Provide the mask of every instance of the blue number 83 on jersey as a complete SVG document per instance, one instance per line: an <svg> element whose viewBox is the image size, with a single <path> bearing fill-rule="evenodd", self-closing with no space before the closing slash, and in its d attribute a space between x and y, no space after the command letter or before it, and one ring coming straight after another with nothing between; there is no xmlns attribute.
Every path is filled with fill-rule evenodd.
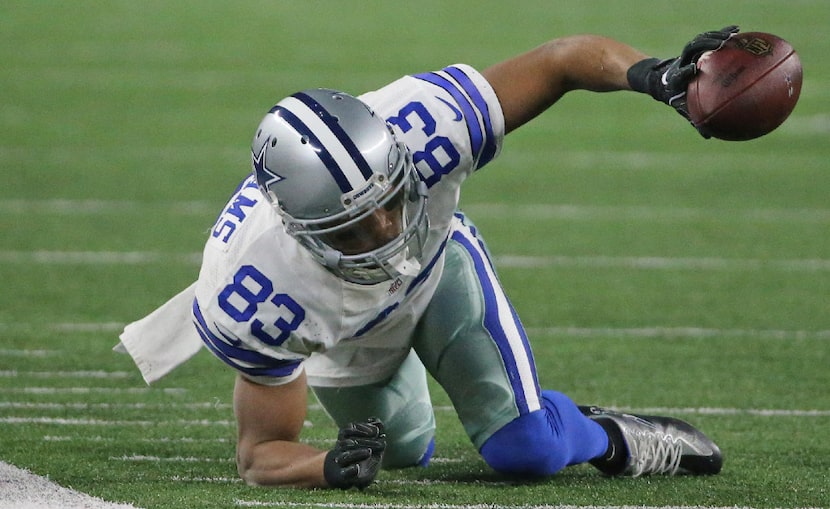
<svg viewBox="0 0 830 509"><path fill-rule="evenodd" d="M286 293L274 292L273 283L260 271L251 265L243 265L235 274L232 282L225 286L218 296L219 307L229 316L238 323L250 322L251 334L262 342L271 346L279 346L297 329L305 318L305 309ZM261 305L273 305L274 309L270 309L279 316L268 326L255 316ZM272 330L270 334L267 329Z"/></svg>

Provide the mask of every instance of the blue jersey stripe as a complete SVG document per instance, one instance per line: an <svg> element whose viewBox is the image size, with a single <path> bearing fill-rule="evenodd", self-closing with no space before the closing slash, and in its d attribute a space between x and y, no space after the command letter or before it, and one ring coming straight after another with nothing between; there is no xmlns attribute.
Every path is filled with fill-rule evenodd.
<svg viewBox="0 0 830 509"><path fill-rule="evenodd" d="M481 283L484 300L485 310L484 325L498 347L513 390L515 401L520 414L527 414L530 410L515 357L511 348L511 339L500 320L498 307L497 292L502 292L500 284L491 280L485 266L491 265L486 253L481 246L472 242L460 232L455 231L451 239L460 244L470 255ZM538 381L532 356L525 332L512 306L508 303L514 326L519 332L523 349L527 356L531 367L534 385L538 393Z"/></svg>
<svg viewBox="0 0 830 509"><path fill-rule="evenodd" d="M248 375L257 376L283 377L291 375L303 360L278 360L248 349L236 347L226 342L210 329L203 315L196 299L193 300L192 313L196 329L206 346L221 360L232 367ZM257 365L252 367L240 363Z"/></svg>
<svg viewBox="0 0 830 509"><path fill-rule="evenodd" d="M441 71L454 78L455 82L442 76L438 73L425 73L413 76L441 87L454 97L463 110L470 134L472 150L477 162L476 169L483 167L494 158L497 150L497 145L493 130L489 109L486 101L472 80L460 68L450 65ZM482 119L480 124L475 111L479 113Z"/></svg>
<svg viewBox="0 0 830 509"><path fill-rule="evenodd" d="M413 76L414 77L440 87L448 92L454 99L461 109L467 126L471 144L471 149L474 157L478 158L485 141L481 126L473 106L464 94L460 91L455 83L436 73L424 73Z"/></svg>
<svg viewBox="0 0 830 509"><path fill-rule="evenodd" d="M470 97L480 112L483 120L486 134L486 144L479 160L477 168L480 168L491 161L495 157L496 151L496 145L488 105L478 89L466 73L457 67L451 66L443 69L462 85L462 87Z"/></svg>
<svg viewBox="0 0 830 509"><path fill-rule="evenodd" d="M353 189L342 169L331 154L312 130L293 113L289 110L283 107L278 105L271 110L290 125L295 130L302 136L307 137L308 141L316 148L315 152L321 161L328 170L342 192L346 193L352 191Z"/></svg>
<svg viewBox="0 0 830 509"><path fill-rule="evenodd" d="M412 280L407 288L405 295L409 295L413 291L428 278L437 262L442 254L446 246L447 239L445 239L440 246L437 253L433 257L427 264L423 270Z"/></svg>
<svg viewBox="0 0 830 509"><path fill-rule="evenodd" d="M292 96L301 101L313 111L326 125L340 142L348 153L365 179L370 179L373 174L371 167L353 141L349 135L343 129L338 119L330 113L318 102L310 96L304 93L297 93Z"/></svg>

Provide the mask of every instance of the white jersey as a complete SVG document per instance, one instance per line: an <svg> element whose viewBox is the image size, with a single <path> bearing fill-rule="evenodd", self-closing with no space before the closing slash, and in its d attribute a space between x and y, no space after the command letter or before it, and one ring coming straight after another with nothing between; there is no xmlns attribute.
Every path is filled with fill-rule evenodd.
<svg viewBox="0 0 830 509"><path fill-rule="evenodd" d="M194 323L203 341L214 354L255 382L272 385L290 382L305 368L311 386L344 386L374 383L391 376L410 351L412 332L431 299L442 273L444 247L452 227L462 181L499 154L504 136L504 119L494 91L480 74L467 65L455 65L436 72L404 77L378 90L359 97L394 128L398 138L410 148L418 172L429 188L428 211L430 230L420 263L421 273L373 285L360 285L341 280L312 259L311 255L285 232L279 215L259 192L253 175L244 180L216 222L207 242L192 309Z"/></svg>

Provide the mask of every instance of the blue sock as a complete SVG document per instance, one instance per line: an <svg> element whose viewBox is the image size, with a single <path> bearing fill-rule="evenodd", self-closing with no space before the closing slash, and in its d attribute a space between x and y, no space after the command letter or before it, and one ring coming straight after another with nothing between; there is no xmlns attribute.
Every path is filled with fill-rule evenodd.
<svg viewBox="0 0 830 509"><path fill-rule="evenodd" d="M417 466L424 467L428 467L430 460L434 453L435 445L435 441L434 436L429 443L427 449L424 453L420 460L418 461Z"/></svg>
<svg viewBox="0 0 830 509"><path fill-rule="evenodd" d="M482 447L480 452L487 463L495 470L507 474L541 476L552 475L567 466L586 462L605 453L608 446L608 437L601 426L583 415L571 399L561 393L553 391L542 391L543 409L518 417L493 434Z"/></svg>

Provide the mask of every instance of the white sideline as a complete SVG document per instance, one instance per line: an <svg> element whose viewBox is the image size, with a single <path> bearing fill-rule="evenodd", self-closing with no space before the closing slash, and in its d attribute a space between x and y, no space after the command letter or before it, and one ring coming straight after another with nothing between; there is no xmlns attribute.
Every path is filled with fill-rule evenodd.
<svg viewBox="0 0 830 509"><path fill-rule="evenodd" d="M135 505L108 502L58 485L43 477L38 476L30 472L0 461L0 482L2 486L0 493L0 509L136 509Z"/></svg>
<svg viewBox="0 0 830 509"><path fill-rule="evenodd" d="M493 509L493 504L459 504L437 503L411 504L387 504L365 503L300 502L262 501L237 499L234 504L241 507L284 508L301 508L340 509ZM504 509L753 509L748 506L664 506L626 505L618 506L604 505L600 506L592 505L587 506L548 504L540 504L536 505L514 505L498 506ZM817 508L796 508L800 509L819 509Z"/></svg>

